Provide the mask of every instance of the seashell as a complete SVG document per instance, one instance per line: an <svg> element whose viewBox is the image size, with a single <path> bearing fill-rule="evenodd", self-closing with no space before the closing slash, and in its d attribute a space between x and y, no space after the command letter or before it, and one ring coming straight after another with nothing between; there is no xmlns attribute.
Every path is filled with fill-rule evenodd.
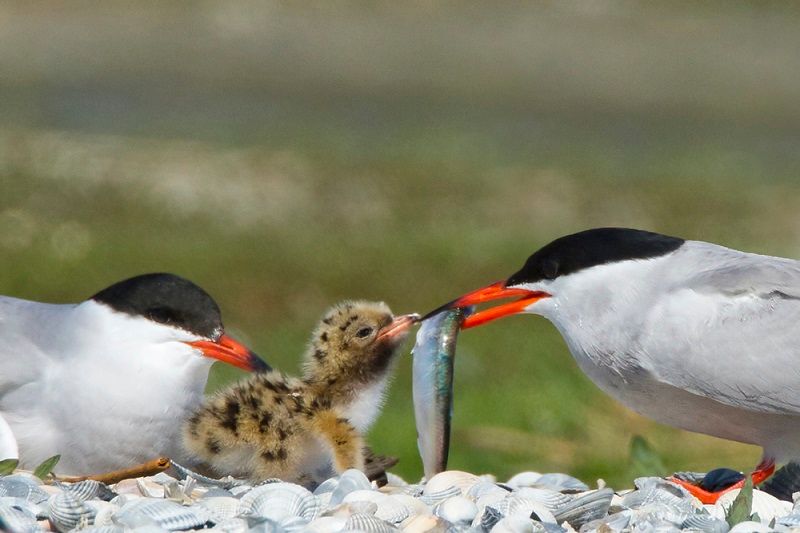
<svg viewBox="0 0 800 533"><path fill-rule="evenodd" d="M148 481L143 478L137 478L136 481L137 486L141 495L151 498L164 498L166 490L164 485L162 485Z"/></svg>
<svg viewBox="0 0 800 533"><path fill-rule="evenodd" d="M51 496L41 486L41 481L37 478L21 474L15 474L0 478L0 497L15 497L22 498L37 504L45 501Z"/></svg>
<svg viewBox="0 0 800 533"><path fill-rule="evenodd" d="M441 519L432 515L418 515L407 520L404 524L403 533L422 533L434 531L444 531L445 529Z"/></svg>
<svg viewBox="0 0 800 533"><path fill-rule="evenodd" d="M520 516L524 518L533 519L539 522L544 522L553 524L556 523L554 515L546 506L539 502L523 497L519 496L515 493L513 493L493 506L506 517L516 516Z"/></svg>
<svg viewBox="0 0 800 533"><path fill-rule="evenodd" d="M353 530L362 531L368 533L390 533L398 531L394 526L372 515L356 513L350 516L347 520L344 527L344 531L349 531Z"/></svg>
<svg viewBox="0 0 800 533"><path fill-rule="evenodd" d="M142 492L140 491L139 486L136 479L125 479L113 485L113 489L118 495L127 494L133 494L141 496Z"/></svg>
<svg viewBox="0 0 800 533"><path fill-rule="evenodd" d="M334 477L326 480L321 483L314 489L313 494L318 496L322 494L328 493L332 493L338 486L339 482L338 477Z"/></svg>
<svg viewBox="0 0 800 533"><path fill-rule="evenodd" d="M357 490L345 496L344 503L366 502L370 502L374 503L376 507L372 512L366 511L359 511L351 507L354 512L365 512L368 514L373 514L377 517L390 523L396 524L406 519L410 513L407 507L392 497L377 491Z"/></svg>
<svg viewBox="0 0 800 533"><path fill-rule="evenodd" d="M547 488L559 491L586 491L590 489L586 484L574 477L561 473L548 473L540 476L536 482L536 487Z"/></svg>
<svg viewBox="0 0 800 533"><path fill-rule="evenodd" d="M759 519L764 523L769 523L774 519L786 516L792 512L792 503L780 500L765 492L758 490L753 490L752 510L751 514L758 514ZM731 506L736 497L739 493L741 489L735 489L721 495L714 505L715 509L709 512L715 517L724 519L724 514Z"/></svg>
<svg viewBox="0 0 800 533"><path fill-rule="evenodd" d="M455 525L471 523L478 513L478 507L470 500L463 496L456 496L439 503L434 510L434 514Z"/></svg>
<svg viewBox="0 0 800 533"><path fill-rule="evenodd" d="M201 498L222 497L233 497L233 494L229 490L216 487L211 487L206 489L204 493L202 494Z"/></svg>
<svg viewBox="0 0 800 533"><path fill-rule="evenodd" d="M394 494L389 499L395 504L403 505L407 510L410 516L425 515L430 515L431 513L430 508L418 498L413 497L405 494ZM379 516L380 518L392 522L384 517Z"/></svg>
<svg viewBox="0 0 800 533"><path fill-rule="evenodd" d="M81 533L125 533L125 528L121 526L113 525L96 525L81 529Z"/></svg>
<svg viewBox="0 0 800 533"><path fill-rule="evenodd" d="M462 494L461 489L452 485L451 487L437 492L432 492L424 493L418 498L426 504L432 507L445 500Z"/></svg>
<svg viewBox="0 0 800 533"><path fill-rule="evenodd" d="M246 519L240 518L232 518L215 525L213 528L209 529L209 531L217 531L225 533L248 533L249 529L249 525Z"/></svg>
<svg viewBox="0 0 800 533"><path fill-rule="evenodd" d="M482 515L476 516L477 523L473 522L473 525L479 526L489 532L504 516L495 508L488 506L483 510Z"/></svg>
<svg viewBox="0 0 800 533"><path fill-rule="evenodd" d="M309 491L300 485L280 482L256 487L242 497L241 502L241 512L256 517L269 519L279 523L293 516L300 517L309 522L318 517L322 509L320 500Z"/></svg>
<svg viewBox="0 0 800 533"><path fill-rule="evenodd" d="M286 533L286 530L278 522L264 518L249 518L246 522L248 526L247 533Z"/></svg>
<svg viewBox="0 0 800 533"><path fill-rule="evenodd" d="M4 504L0 504L0 522L4 531L10 531L15 533L20 532L24 533L42 531L35 517L26 512L11 506Z"/></svg>
<svg viewBox="0 0 800 533"><path fill-rule="evenodd" d="M624 511L585 523L580 529L580 533L598 531L604 531L608 533L630 530L629 525L634 514L634 511L628 510Z"/></svg>
<svg viewBox="0 0 800 533"><path fill-rule="evenodd" d="M637 509L634 515L632 522L636 524L647 523L654 526L666 522L676 526L681 524L695 512L689 511L676 506L662 503L650 503Z"/></svg>
<svg viewBox="0 0 800 533"><path fill-rule="evenodd" d="M220 496L216 497L205 497L197 501L194 506L203 508L207 511L211 521L217 524L232 518L239 516L241 509L241 504L240 500L229 496Z"/></svg>
<svg viewBox="0 0 800 533"><path fill-rule="evenodd" d="M307 531L318 533L333 533L343 530L347 522L347 518L338 516L326 516L324 517L320 517L311 522L307 526Z"/></svg>
<svg viewBox="0 0 800 533"><path fill-rule="evenodd" d="M408 495L415 497L418 497L422 495L425 486L418 484L411 484L413 485L408 485L402 488L402 493Z"/></svg>
<svg viewBox="0 0 800 533"><path fill-rule="evenodd" d="M455 470L449 470L437 474L425 483L423 494L427 495L444 491L452 487L456 487L460 489L462 496L474 485L482 481L479 477L471 473Z"/></svg>
<svg viewBox="0 0 800 533"><path fill-rule="evenodd" d="M573 528L579 528L586 522L604 517L608 512L614 493L612 489L607 488L599 490L592 491L573 498L565 505L553 512L557 523L568 522Z"/></svg>
<svg viewBox="0 0 800 533"><path fill-rule="evenodd" d="M540 524L536 524L531 520L521 516L515 516L511 517L505 517L498 521L491 530L491 533L531 533L545 531L545 528Z"/></svg>
<svg viewBox="0 0 800 533"><path fill-rule="evenodd" d="M19 511L34 519L45 519L49 517L46 505L38 504L20 497L13 497L5 496L0 498L0 505L7 507L14 508Z"/></svg>
<svg viewBox="0 0 800 533"><path fill-rule="evenodd" d="M505 483L505 484L516 489L523 487L534 487L542 475L541 473L532 471L527 471L516 474Z"/></svg>
<svg viewBox="0 0 800 533"><path fill-rule="evenodd" d="M280 530L290 533L305 531L309 521L301 517L297 516L292 516L285 519L279 523Z"/></svg>
<svg viewBox="0 0 800 533"><path fill-rule="evenodd" d="M87 501L85 503L94 510L95 514L93 522L94 526L104 526L113 524L112 516L119 510L119 506L101 500Z"/></svg>
<svg viewBox="0 0 800 533"><path fill-rule="evenodd" d="M687 518L681 525L681 529L693 529L702 531L705 533L726 533L729 531L730 527L725 520L721 520L706 513L696 513Z"/></svg>
<svg viewBox="0 0 800 533"><path fill-rule="evenodd" d="M476 502L483 496L489 494L499 494L505 497L509 492L496 484L496 483L483 480L470 487L465 495L473 501Z"/></svg>
<svg viewBox="0 0 800 533"><path fill-rule="evenodd" d="M55 485L62 490L72 494L81 501L85 501L93 499L97 499L105 501L109 501L118 495L104 483L94 480L84 480L73 483L56 483Z"/></svg>
<svg viewBox="0 0 800 533"><path fill-rule="evenodd" d="M729 533L768 533L773 531L772 528L758 522L749 521L745 521L738 524L729 530Z"/></svg>
<svg viewBox="0 0 800 533"><path fill-rule="evenodd" d="M206 486L215 486L229 490L233 487L247 484L247 481L238 479L228 476L218 479L211 478L193 471L186 467L171 461L171 468L177 473L180 480L186 479L187 477L191 477ZM154 481L158 476L162 476L172 477L162 472L153 477Z"/></svg>
<svg viewBox="0 0 800 533"><path fill-rule="evenodd" d="M648 506L652 504L661 504L671 507L685 515L680 521L684 520L695 511L694 498L683 488L656 477L639 478L634 481L637 489L625 495L622 500L622 505L627 508L639 508Z"/></svg>
<svg viewBox="0 0 800 533"><path fill-rule="evenodd" d="M550 510L554 512L572 502L574 498L571 496L554 490L542 488L524 487L517 490L512 493L519 498L523 498L541 503Z"/></svg>
<svg viewBox="0 0 800 533"><path fill-rule="evenodd" d="M354 469L348 469L339 476L337 486L332 492L332 496L330 502L333 505L337 505L342 502L346 495L356 490L369 490L373 487L365 475L361 471Z"/></svg>
<svg viewBox="0 0 800 533"><path fill-rule="evenodd" d="M168 530L181 530L199 527L210 521L209 513L201 507L186 507L176 502L170 500L148 499L143 498L131 501L122 506L115 515L115 521L119 524L132 528L145 525L155 525Z"/></svg>
<svg viewBox="0 0 800 533"><path fill-rule="evenodd" d="M409 485L404 479L397 475L390 472L386 472L387 480L387 484L391 486L398 487Z"/></svg>
<svg viewBox="0 0 800 533"><path fill-rule="evenodd" d="M342 504L347 508L349 515L356 514L365 514L374 515L377 510L377 503L370 501L357 501L347 504Z"/></svg>
<svg viewBox="0 0 800 533"><path fill-rule="evenodd" d="M796 513L794 509L793 512L785 516L776 519L776 524L782 525L786 526L790 528L800 526L800 513Z"/></svg>
<svg viewBox="0 0 800 533"><path fill-rule="evenodd" d="M51 523L58 531L65 532L80 526L85 527L92 524L95 513L95 510L87 505L72 494L68 492L62 492L51 497L48 501L48 515Z"/></svg>

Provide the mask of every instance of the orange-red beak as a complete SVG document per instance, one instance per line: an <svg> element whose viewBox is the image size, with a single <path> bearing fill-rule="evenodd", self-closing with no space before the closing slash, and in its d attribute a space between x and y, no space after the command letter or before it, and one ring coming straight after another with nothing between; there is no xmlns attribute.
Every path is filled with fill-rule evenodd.
<svg viewBox="0 0 800 533"><path fill-rule="evenodd" d="M217 341L200 341L188 342L186 343L198 349L207 357L219 360L245 370L250 371L266 371L272 369L256 353L250 350L242 344L227 335L223 334Z"/></svg>
<svg viewBox="0 0 800 533"><path fill-rule="evenodd" d="M500 281L476 290L460 297L442 306L427 314L424 319L446 309L458 307L465 307L499 299L520 296L517 300L486 309L467 316L462 325L462 330L474 327L505 316L521 312L530 305L539 300L550 296L548 293L517 288L507 288L504 281Z"/></svg>

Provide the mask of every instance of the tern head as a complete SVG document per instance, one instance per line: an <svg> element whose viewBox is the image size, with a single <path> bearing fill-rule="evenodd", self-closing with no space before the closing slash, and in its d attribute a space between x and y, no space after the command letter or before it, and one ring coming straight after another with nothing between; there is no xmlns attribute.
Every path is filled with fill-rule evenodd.
<svg viewBox="0 0 800 533"><path fill-rule="evenodd" d="M588 279L588 273L601 265L654 258L671 253L684 243L683 239L640 230L623 228L597 228L562 237L546 245L531 255L521 269L507 278L466 294L429 313L425 318L448 308L469 306L506 298L517 298L510 302L504 303L470 315L465 321L462 328L474 327L505 316L520 313L541 313L543 307L566 292L570 292L570 298L580 298L581 294L574 294L582 279Z"/></svg>
<svg viewBox="0 0 800 533"><path fill-rule="evenodd" d="M346 301L334 306L326 312L312 335L305 361L305 377L314 381L323 381L327 379L354 378L359 381L368 382L384 374L401 344L406 340L412 326L418 319L419 315L405 315L394 317L388 306L382 302Z"/></svg>
<svg viewBox="0 0 800 533"><path fill-rule="evenodd" d="M222 323L220 309L211 296L194 283L178 276L166 273L153 273L133 277L114 284L92 296L89 301L111 309L112 313L120 313L127 319L124 325L116 328L114 334L119 342L143 342L160 343L179 342L187 346L191 353L222 361L249 371L260 371L270 369L256 354L226 334ZM125 336L137 336L126 340Z"/></svg>

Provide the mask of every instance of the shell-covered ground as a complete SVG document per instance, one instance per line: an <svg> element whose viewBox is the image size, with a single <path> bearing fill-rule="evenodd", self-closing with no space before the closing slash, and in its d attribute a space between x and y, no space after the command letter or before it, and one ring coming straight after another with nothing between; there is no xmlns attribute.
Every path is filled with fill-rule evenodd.
<svg viewBox="0 0 800 533"><path fill-rule="evenodd" d="M714 533L764 531L800 531L800 508L757 490L753 491L752 516L731 528L726 518L739 490L725 494L715 505L703 505L686 491L657 477L637 478L634 489L615 491L599 480L593 487L563 473L522 472L501 483L489 474L480 476L457 470L442 472L426 482L410 483L389 473L387 485L379 487L358 470L350 470L317 486L314 490L273 479L254 486L232 478L213 480L178 468L154 476L124 480L110 486L93 480L74 483L45 482L23 471L0 478L0 528L4 531L74 531L117 533L127 531L148 532L205 529L230 532L313 532L362 531L370 533L409 532L570 532L639 532L706 531Z"/></svg>

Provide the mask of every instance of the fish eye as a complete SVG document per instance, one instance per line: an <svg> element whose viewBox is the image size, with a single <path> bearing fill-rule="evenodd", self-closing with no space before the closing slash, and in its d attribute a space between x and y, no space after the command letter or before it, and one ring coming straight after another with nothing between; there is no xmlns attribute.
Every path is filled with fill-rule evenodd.
<svg viewBox="0 0 800 533"><path fill-rule="evenodd" d="M362 327L356 331L355 335L359 338L365 338L369 336L373 332L373 328L371 327Z"/></svg>

